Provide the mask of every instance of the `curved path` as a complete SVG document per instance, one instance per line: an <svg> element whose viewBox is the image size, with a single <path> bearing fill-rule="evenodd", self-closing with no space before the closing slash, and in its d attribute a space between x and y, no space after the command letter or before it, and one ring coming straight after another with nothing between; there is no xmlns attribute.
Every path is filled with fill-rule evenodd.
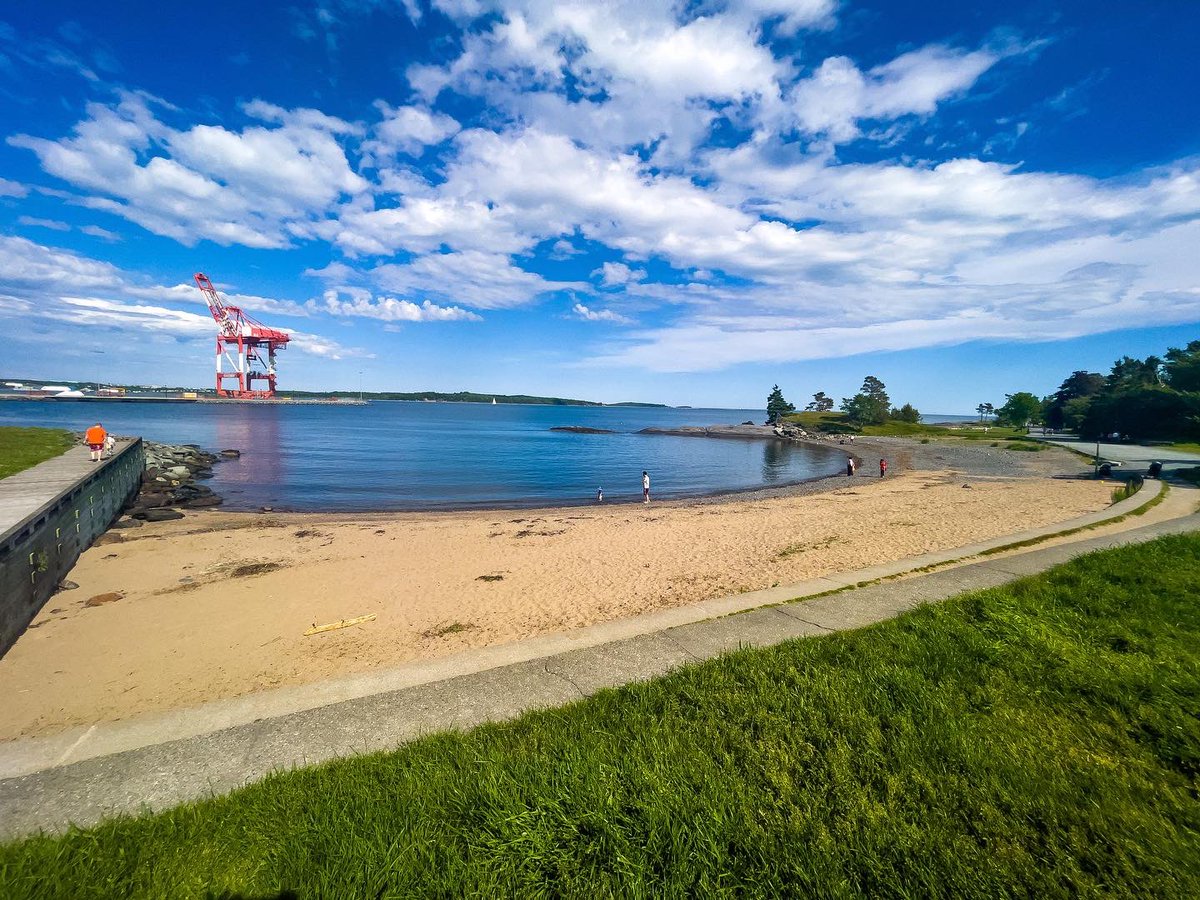
<svg viewBox="0 0 1200 900"><path fill-rule="evenodd" d="M1098 451L1101 459L1121 463L1122 468L1142 475L1153 461L1162 462L1164 471L1169 473L1177 469L1200 466L1200 455L1173 449L1166 446L1152 446L1136 444L1087 441L1071 436L1037 437L1043 442L1060 446L1092 456Z"/></svg>
<svg viewBox="0 0 1200 900"><path fill-rule="evenodd" d="M665 611L380 672L212 703L196 709L155 715L0 745L0 840L42 829L60 830L70 823L87 826L108 815L162 808L238 788L275 771L359 753L389 749L421 735L511 718L527 710L564 704L606 688L660 676L676 668L749 645L765 646L791 639L864 626L963 592L997 586L1048 569L1081 553L1150 540L1165 534L1200 530L1200 489L1175 484L1161 503L1139 516L1110 521L1147 504L1151 488L1100 513L1033 531L896 563ZM1038 546L1003 550L1011 543L1032 540ZM1062 535L1075 527L1089 530Z"/></svg>

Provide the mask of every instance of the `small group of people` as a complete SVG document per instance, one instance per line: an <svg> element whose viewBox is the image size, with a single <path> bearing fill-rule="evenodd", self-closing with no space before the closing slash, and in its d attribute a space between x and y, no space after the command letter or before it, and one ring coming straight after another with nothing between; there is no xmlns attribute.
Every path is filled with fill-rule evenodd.
<svg viewBox="0 0 1200 900"><path fill-rule="evenodd" d="M846 471L847 477L854 477L857 467L854 457L847 457ZM881 458L879 464L880 478L885 477L888 467L886 459Z"/></svg>
<svg viewBox="0 0 1200 900"><path fill-rule="evenodd" d="M116 440L104 429L98 421L85 432L85 442L89 448L91 462L99 462L107 452L110 456Z"/></svg>
<svg viewBox="0 0 1200 900"><path fill-rule="evenodd" d="M650 477L647 471L643 469L642 476L642 481L643 503L650 503ZM598 487L595 500L599 503L604 501L603 487Z"/></svg>
<svg viewBox="0 0 1200 900"><path fill-rule="evenodd" d="M650 477L647 470L642 471L642 482L643 502L648 504L650 500L651 488ZM853 456L847 456L846 473L848 477L852 477L856 474L857 465ZM886 459L881 458L879 462L879 469L881 478L886 476L888 465ZM603 487L598 487L596 494L596 502L600 503L604 501Z"/></svg>

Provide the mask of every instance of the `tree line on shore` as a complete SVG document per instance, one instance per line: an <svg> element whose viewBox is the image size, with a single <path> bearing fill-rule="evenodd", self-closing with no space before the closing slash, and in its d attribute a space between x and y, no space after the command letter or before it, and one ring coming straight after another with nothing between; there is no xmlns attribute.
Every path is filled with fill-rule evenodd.
<svg viewBox="0 0 1200 900"><path fill-rule="evenodd" d="M1073 432L1090 440L1115 433L1137 440L1200 440L1200 339L1179 348L1170 347L1162 357L1151 355L1142 360L1127 355L1116 361L1107 375L1078 369L1070 374L1053 394L1044 397L1025 391L1006 394L1003 406L981 403L975 408L982 420L1017 427L1040 426ZM909 403L893 408L884 384L877 376L867 375L858 393L841 401L840 407L846 426L883 425L890 421L918 423L921 413ZM767 422L772 424L797 411L775 384L767 399ZM832 413L836 401L819 390L805 408L805 412ZM835 423L821 423L826 428Z"/></svg>
<svg viewBox="0 0 1200 900"><path fill-rule="evenodd" d="M893 421L916 423L920 421L920 412L909 402L898 408L893 407L884 383L875 375L867 375L858 393L851 397L842 399L840 410L844 413L847 424L855 426L880 425ZM768 396L767 403L768 424L776 424L782 417L795 413L795 406L784 398L780 387L776 384ZM805 412L831 413L835 401L821 390L813 394L813 400L805 408Z"/></svg>
<svg viewBox="0 0 1200 900"><path fill-rule="evenodd" d="M1076 369L1063 381L1056 392L1040 399L1030 391L1007 394L1005 404L995 411L998 422L1020 426L1032 424L1074 432L1085 438L1092 439L1115 433L1137 440L1192 440L1200 438L1200 341L1190 341L1185 348L1169 348L1163 358L1152 355L1142 359L1127 356L1115 361L1108 375Z"/></svg>

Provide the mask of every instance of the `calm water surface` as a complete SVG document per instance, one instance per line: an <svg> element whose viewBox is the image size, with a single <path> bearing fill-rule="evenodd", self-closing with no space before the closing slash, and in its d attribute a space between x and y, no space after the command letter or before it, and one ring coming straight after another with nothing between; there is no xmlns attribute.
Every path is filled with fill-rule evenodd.
<svg viewBox="0 0 1200 900"><path fill-rule="evenodd" d="M243 457L218 464L209 485L226 499L226 508L346 511L552 505L593 502L597 488L603 486L606 502L640 499L642 469L650 470L655 498L675 498L782 485L839 472L846 454L838 450L768 441L633 434L646 427L702 426L764 420L762 410L624 408L401 402L373 402L365 406L286 406L89 403L18 401L0 403L0 424L56 426L81 431L98 418L114 434L134 434L161 442L197 444L208 450L239 449ZM576 434L549 431L550 427L571 425L608 429L616 434Z"/></svg>

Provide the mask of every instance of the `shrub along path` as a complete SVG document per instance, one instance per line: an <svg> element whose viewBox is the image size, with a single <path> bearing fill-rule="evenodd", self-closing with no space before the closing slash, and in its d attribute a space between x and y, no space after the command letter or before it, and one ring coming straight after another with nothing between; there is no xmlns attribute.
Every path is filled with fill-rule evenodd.
<svg viewBox="0 0 1200 900"><path fill-rule="evenodd" d="M270 778L237 792L154 815L0 846L0 894L7 897L210 896L670 896L730 894L761 896L1200 896L1200 604L1200 537L1191 533L1089 555L1039 575L920 608L868 628L740 652L510 722L420 740L391 753L358 757ZM763 613L821 619L821 599L787 611L762 611L720 621L743 623ZM937 581L932 577L863 589L890 591ZM895 602L908 607L939 593L928 589ZM160 759L163 772L188 762L178 754ZM588 671L563 665L561 677L587 679ZM1017 557L1028 566L1043 550Z"/></svg>

